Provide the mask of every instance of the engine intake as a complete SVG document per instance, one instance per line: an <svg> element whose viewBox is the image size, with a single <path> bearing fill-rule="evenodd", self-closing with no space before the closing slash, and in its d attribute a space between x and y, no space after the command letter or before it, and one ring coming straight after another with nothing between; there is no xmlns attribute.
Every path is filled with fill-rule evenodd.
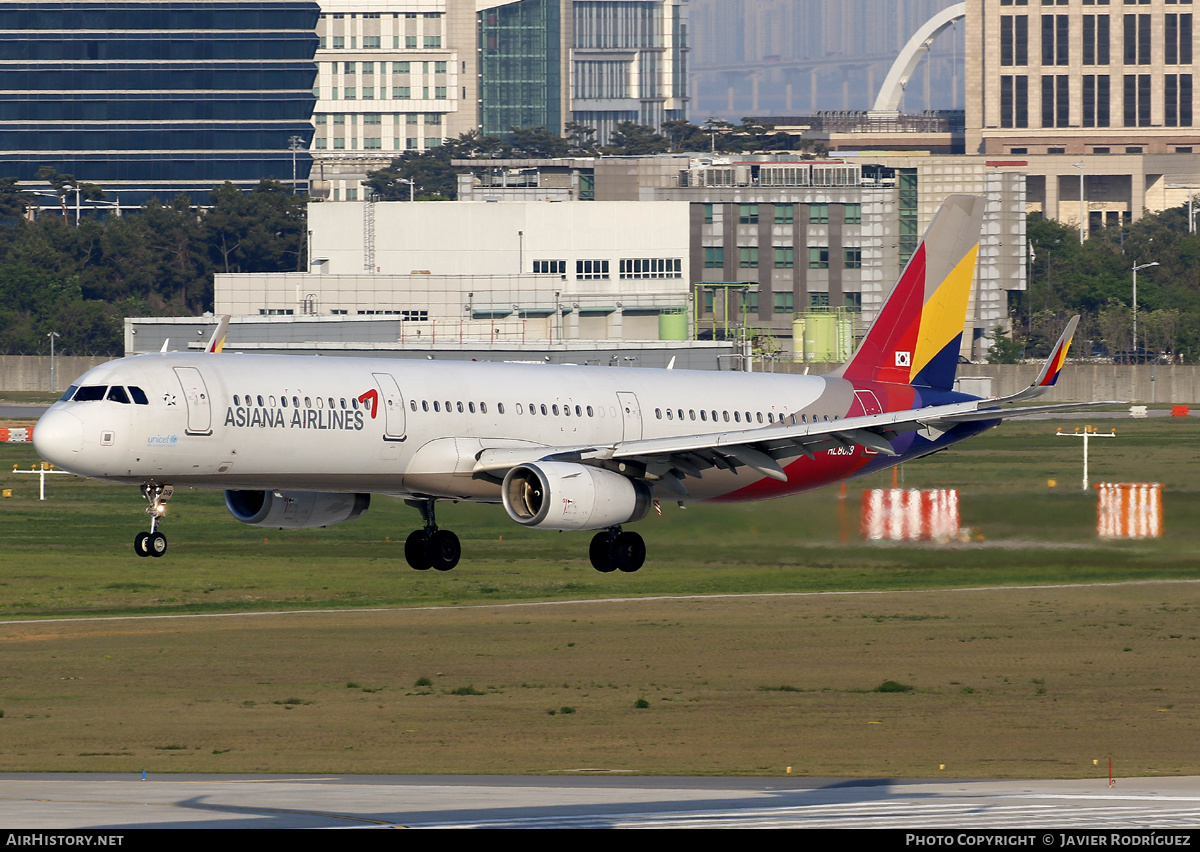
<svg viewBox="0 0 1200 852"><path fill-rule="evenodd" d="M358 518L369 508L370 494L360 493L251 491L226 490L225 495L227 508L236 520L249 525L285 529L300 529L320 527Z"/></svg>
<svg viewBox="0 0 1200 852"><path fill-rule="evenodd" d="M653 501L649 487L644 483L601 468L566 462L540 462L516 466L507 473L502 486L503 505L511 518L521 525L552 530L580 530L599 529L640 520L648 513Z"/></svg>

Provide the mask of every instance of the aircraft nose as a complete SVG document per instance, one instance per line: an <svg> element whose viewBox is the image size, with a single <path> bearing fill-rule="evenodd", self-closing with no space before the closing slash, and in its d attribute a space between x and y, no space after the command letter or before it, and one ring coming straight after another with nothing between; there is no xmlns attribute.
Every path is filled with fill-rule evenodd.
<svg viewBox="0 0 1200 852"><path fill-rule="evenodd" d="M70 469L77 458L82 447L83 425L79 419L69 412L52 408L39 419L34 429L33 441L35 449L42 458L58 467Z"/></svg>

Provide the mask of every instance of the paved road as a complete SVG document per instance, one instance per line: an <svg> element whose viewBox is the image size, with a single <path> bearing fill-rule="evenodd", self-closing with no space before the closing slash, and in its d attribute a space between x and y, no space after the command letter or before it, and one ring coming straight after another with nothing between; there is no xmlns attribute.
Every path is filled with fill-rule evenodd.
<svg viewBox="0 0 1200 852"><path fill-rule="evenodd" d="M65 775L0 774L0 824L10 829L123 829L137 827L181 828L479 827L648 828L677 827L735 828L764 827L933 829L1005 829L1200 828L1200 777L1124 779L1112 790L1104 778L1082 781L937 781L739 778L379 776L337 777L181 776Z"/></svg>
<svg viewBox="0 0 1200 852"><path fill-rule="evenodd" d="M7 404L0 404L0 420L32 418L39 418L48 409L49 405L35 404Z"/></svg>

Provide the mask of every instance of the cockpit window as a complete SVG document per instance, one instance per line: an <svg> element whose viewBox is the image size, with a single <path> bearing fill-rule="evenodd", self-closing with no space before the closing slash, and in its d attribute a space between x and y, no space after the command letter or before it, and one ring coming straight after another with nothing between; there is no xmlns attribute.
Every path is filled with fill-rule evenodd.
<svg viewBox="0 0 1200 852"><path fill-rule="evenodd" d="M74 397L74 401L82 402L87 401L99 401L105 398L108 386L84 386L79 388Z"/></svg>
<svg viewBox="0 0 1200 852"><path fill-rule="evenodd" d="M109 390L106 398L110 401L117 402L123 404L131 404L128 395L123 387L119 386L112 386Z"/></svg>
<svg viewBox="0 0 1200 852"><path fill-rule="evenodd" d="M136 386L129 386L128 389L129 393L132 398L134 403L140 405L147 405L149 404L147 396L141 388Z"/></svg>
<svg viewBox="0 0 1200 852"><path fill-rule="evenodd" d="M77 385L71 385L62 396L59 401L70 401L78 389Z"/></svg>

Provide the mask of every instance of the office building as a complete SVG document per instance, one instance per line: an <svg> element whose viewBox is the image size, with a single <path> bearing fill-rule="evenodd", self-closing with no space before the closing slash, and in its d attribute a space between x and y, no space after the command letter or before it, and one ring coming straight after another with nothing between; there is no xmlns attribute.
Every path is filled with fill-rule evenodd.
<svg viewBox="0 0 1200 852"><path fill-rule="evenodd" d="M180 191L190 193L199 201L215 186L228 180L246 188L268 178L289 181L308 177L316 35L318 4L301 0L244 0L217 2L35 1L0 3L0 173L32 181L44 165L100 187L123 204L138 204L153 194L167 200Z"/></svg>
<svg viewBox="0 0 1200 852"><path fill-rule="evenodd" d="M1194 32L1192 0L967 0L966 151L993 155L1080 154L1155 154L1200 152L1194 127Z"/></svg>

